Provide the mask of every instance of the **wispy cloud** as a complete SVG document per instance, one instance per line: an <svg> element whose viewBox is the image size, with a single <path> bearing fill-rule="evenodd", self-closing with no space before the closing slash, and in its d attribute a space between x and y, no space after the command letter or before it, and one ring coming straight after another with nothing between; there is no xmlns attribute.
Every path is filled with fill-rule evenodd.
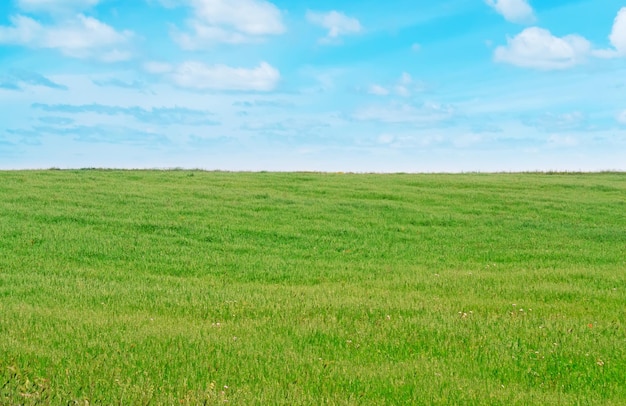
<svg viewBox="0 0 626 406"><path fill-rule="evenodd" d="M298 139L309 138L313 135L319 136L324 130L330 128L331 124L323 120L315 118L299 117L293 118L274 120L258 120L245 122L241 127L242 130L251 132L257 136L268 136L272 137L277 136L282 139L270 138L271 141L280 142L290 139Z"/></svg>
<svg viewBox="0 0 626 406"><path fill-rule="evenodd" d="M374 84L369 87L368 92L369 93L375 95L382 96L386 96L390 94L390 92L386 87L376 84Z"/></svg>
<svg viewBox="0 0 626 406"><path fill-rule="evenodd" d="M11 26L0 26L0 43L17 45L35 49L54 49L67 56L78 58L93 58L108 62L116 62L130 59L133 55L126 49L133 34L130 30L119 32L112 27L94 18L80 14L74 17L59 22L55 25L45 25L30 17L22 15L11 16Z"/></svg>
<svg viewBox="0 0 626 406"><path fill-rule="evenodd" d="M351 116L358 121L377 121L385 123L409 123L417 126L430 125L443 122L452 119L455 114L454 109L450 106L437 103L428 102L418 106L414 106L410 104L402 103L401 104L395 103L385 106L371 106L359 109Z"/></svg>
<svg viewBox="0 0 626 406"><path fill-rule="evenodd" d="M53 125L64 126L70 125L75 123L75 120L66 117L56 116L43 116L38 118L39 121L45 124L49 124Z"/></svg>
<svg viewBox="0 0 626 406"><path fill-rule="evenodd" d="M33 129L7 129L6 133L13 136L13 140L12 140L14 144L35 146L36 145L41 145L42 133Z"/></svg>
<svg viewBox="0 0 626 406"><path fill-rule="evenodd" d="M232 91L254 91L267 92L275 89L280 79L280 72L275 68L266 62L261 62L257 67L251 68L232 67L223 64L209 65L196 61L187 61L175 66L161 64L159 73L163 73L176 85L182 88L195 90Z"/></svg>
<svg viewBox="0 0 626 406"><path fill-rule="evenodd" d="M103 143L141 146L157 148L161 146L171 144L171 141L165 136L156 132L144 131L129 127L123 126L99 125L77 125L75 126L34 126L33 131L38 134L43 135L52 135L70 137L76 141L90 143Z"/></svg>
<svg viewBox="0 0 626 406"><path fill-rule="evenodd" d="M97 79L92 80L92 83L100 87L114 87L126 89L135 89L142 90L146 88L146 83L142 81L136 80L125 81L120 79L114 78L110 78L106 79L102 79L96 80Z"/></svg>
<svg viewBox="0 0 626 406"><path fill-rule="evenodd" d="M560 132L586 129L587 125L587 118L585 114L579 111L557 114L549 112L544 113L535 116L522 118L522 121L525 125L536 128L544 132Z"/></svg>
<svg viewBox="0 0 626 406"><path fill-rule="evenodd" d="M172 35L175 41L184 49L192 50L206 48L218 43L229 43L233 44L255 42L262 40L268 36L283 34L286 30L282 20L282 13L274 4L265 0L191 0L190 3L193 9L193 16L187 23L190 32L173 31Z"/></svg>
<svg viewBox="0 0 626 406"><path fill-rule="evenodd" d="M616 116L616 119L620 124L625 125L626 125L626 110L624 110Z"/></svg>
<svg viewBox="0 0 626 406"><path fill-rule="evenodd" d="M0 137L0 155L4 155L9 149L13 148L15 144L7 140L2 137Z"/></svg>
<svg viewBox="0 0 626 406"><path fill-rule="evenodd" d="M527 0L486 0L486 3L504 17L508 21L521 24L528 24L533 23L536 19L532 7L529 5Z"/></svg>
<svg viewBox="0 0 626 406"><path fill-rule="evenodd" d="M284 109L285 108L289 108L294 107L294 103L282 100L254 100L252 101L235 101L232 105L236 107L255 108L263 108L267 107Z"/></svg>
<svg viewBox="0 0 626 406"><path fill-rule="evenodd" d="M547 70L567 69L585 61L591 51L591 44L587 39L575 34L558 37L551 34L548 30L537 27L531 27L524 30L515 37L507 39L507 45L497 47L494 53L494 61L506 63L522 67Z"/></svg>
<svg viewBox="0 0 626 406"><path fill-rule="evenodd" d="M128 107L110 106L98 104L80 105L54 104L54 105L35 103L31 107L49 112L73 114L86 113L93 113L112 116L121 115L125 115L132 116L140 122L163 125L189 125L194 126L219 125L219 123L213 119L214 115L210 112L179 107L172 108L166 107L147 109L136 107Z"/></svg>
<svg viewBox="0 0 626 406"><path fill-rule="evenodd" d="M20 70L12 70L7 73L0 75L0 88L12 90L21 90L28 86L40 86L58 90L69 90L66 86L57 83L42 75L35 72Z"/></svg>
<svg viewBox="0 0 626 406"><path fill-rule="evenodd" d="M322 27L328 30L328 32L326 36L320 39L320 43L329 44L338 43L341 36L356 34L362 31L363 28L358 19L348 16L343 13L334 10L329 12L316 12L309 10L306 14L306 19L311 23Z"/></svg>
<svg viewBox="0 0 626 406"><path fill-rule="evenodd" d="M88 9L98 4L101 0L17 0L17 6L24 11L33 12L50 12L54 13Z"/></svg>
<svg viewBox="0 0 626 406"><path fill-rule="evenodd" d="M385 86L378 84L369 85L368 93L380 96L387 96L393 94L403 97L407 97L411 96L415 93L423 91L425 87L422 82L416 82L408 72L403 72L400 78L393 85Z"/></svg>

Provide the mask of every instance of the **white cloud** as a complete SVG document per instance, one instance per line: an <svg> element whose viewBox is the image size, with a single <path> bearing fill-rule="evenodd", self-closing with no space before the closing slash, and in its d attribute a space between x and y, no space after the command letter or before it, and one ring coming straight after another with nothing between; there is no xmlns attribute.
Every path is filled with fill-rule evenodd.
<svg viewBox="0 0 626 406"><path fill-rule="evenodd" d="M522 119L522 124L533 127L541 131L555 133L584 130L587 126L587 118L585 114L579 111L574 111L572 112L556 114L557 113L546 112L539 115Z"/></svg>
<svg viewBox="0 0 626 406"><path fill-rule="evenodd" d="M378 84L374 84L369 87L368 93L380 96L386 96L392 94L404 97L410 97L415 92L423 91L423 84L417 83L414 81L410 74L403 72L399 80L394 85L386 87Z"/></svg>
<svg viewBox="0 0 626 406"><path fill-rule="evenodd" d="M269 64L265 62L260 63L256 68L249 69L243 68L237 68L219 64L217 65L206 65L200 62L188 61L179 65L171 72L170 77L175 84L183 88L199 90L229 90L252 91L270 91L274 89L280 79L280 72Z"/></svg>
<svg viewBox="0 0 626 406"><path fill-rule="evenodd" d="M410 87L413 82L412 76L404 71L398 83L395 87L395 92L399 95L404 97L408 97L412 94Z"/></svg>
<svg viewBox="0 0 626 406"><path fill-rule="evenodd" d="M326 13L315 12L308 10L306 14L306 19L311 23L322 27L328 30L327 36L321 39L320 38L320 43L336 43L340 36L356 34L362 31L362 26L357 18L349 17L342 13L334 10Z"/></svg>
<svg viewBox="0 0 626 406"><path fill-rule="evenodd" d="M388 106L372 106L363 108L358 110L353 114L353 118L360 121L377 121L385 123L410 123L416 125L430 125L453 118L454 114L454 109L450 106L443 105L429 102L419 106L413 106L409 104L399 104L395 103Z"/></svg>
<svg viewBox="0 0 626 406"><path fill-rule="evenodd" d="M376 95L383 96L389 95L389 90L382 86L374 84L375 85L371 85L368 91L368 93Z"/></svg>
<svg viewBox="0 0 626 406"><path fill-rule="evenodd" d="M626 125L626 110L623 111L617 115L616 120L620 123L624 125Z"/></svg>
<svg viewBox="0 0 626 406"><path fill-rule="evenodd" d="M534 22L536 19L532 7L528 4L527 0L486 0L486 3L493 8L508 21L515 23L525 24Z"/></svg>
<svg viewBox="0 0 626 406"><path fill-rule="evenodd" d="M252 35L258 35L279 34L283 33L285 29L282 23L280 10L272 3L262 0L194 0L193 2L196 12L197 17L206 22L213 25L222 25L229 26L242 33Z"/></svg>
<svg viewBox="0 0 626 406"><path fill-rule="evenodd" d="M118 46L124 47L132 35L130 31L119 32L110 26L94 18L79 15L60 24L52 26L45 26L30 17L19 15L11 18L12 26L0 26L0 43L15 44L37 49L55 49L68 56L79 58L95 58L110 62L130 59L131 53L119 49Z"/></svg>
<svg viewBox="0 0 626 406"><path fill-rule="evenodd" d="M595 51L593 55L605 58L622 57L626 56L626 7L622 7L619 11L614 21L611 33L609 37L610 42L614 49L600 50Z"/></svg>
<svg viewBox="0 0 626 406"><path fill-rule="evenodd" d="M626 56L626 7L622 7L619 11L614 21L612 31L609 37L611 43L622 56Z"/></svg>
<svg viewBox="0 0 626 406"><path fill-rule="evenodd" d="M413 45L412 43L411 50L414 52L419 52L421 49L421 45L418 43L414 43Z"/></svg>
<svg viewBox="0 0 626 406"><path fill-rule="evenodd" d="M494 61L512 64L516 66L547 70L566 69L584 61L591 51L591 43L583 37L574 34L561 37L553 36L548 30L537 27L531 27L524 30L515 37L507 39L507 45L497 47L494 53Z"/></svg>
<svg viewBox="0 0 626 406"><path fill-rule="evenodd" d="M410 130L412 131L405 131L390 133L383 133L381 134L373 140L376 144L395 149L420 148L432 146L443 143L445 139L442 135L429 133L427 134L421 131Z"/></svg>
<svg viewBox="0 0 626 406"><path fill-rule="evenodd" d="M286 29L282 21L281 11L272 3L265 0L192 0L191 3L194 10L194 16L188 23L191 33L183 33L177 32L173 33L174 39L185 49L200 49L218 43L239 43L256 42L269 35L276 35L284 33Z"/></svg>
<svg viewBox="0 0 626 406"><path fill-rule="evenodd" d="M53 12L73 10L82 10L90 8L98 4L101 0L18 0L17 5L20 9L31 12L38 12L42 11L47 12Z"/></svg>
<svg viewBox="0 0 626 406"><path fill-rule="evenodd" d="M253 42L258 40L259 38L253 36L249 36L238 32L226 29L220 27L210 26L195 21L188 23L194 34L173 32L174 39L183 49L190 50L195 50L205 48L217 43L226 43L235 44Z"/></svg>

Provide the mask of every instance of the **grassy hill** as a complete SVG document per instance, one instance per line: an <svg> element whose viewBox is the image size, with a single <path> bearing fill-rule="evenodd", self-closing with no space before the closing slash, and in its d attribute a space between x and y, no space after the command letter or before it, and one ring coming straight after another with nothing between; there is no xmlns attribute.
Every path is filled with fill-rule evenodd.
<svg viewBox="0 0 626 406"><path fill-rule="evenodd" d="M191 171L0 171L0 404L224 404L448 404L626 404L626 174L462 174L456 175L273 173L234 173Z"/></svg>

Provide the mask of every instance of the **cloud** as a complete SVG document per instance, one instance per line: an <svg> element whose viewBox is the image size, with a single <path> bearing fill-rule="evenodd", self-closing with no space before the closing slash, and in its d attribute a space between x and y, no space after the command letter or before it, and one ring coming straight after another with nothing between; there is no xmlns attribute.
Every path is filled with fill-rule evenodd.
<svg viewBox="0 0 626 406"><path fill-rule="evenodd" d="M381 96L385 96L390 94L390 91L386 88L380 85L374 84L375 85L371 85L368 91L368 93Z"/></svg>
<svg viewBox="0 0 626 406"><path fill-rule="evenodd" d="M33 72L17 70L13 70L8 73L0 76L0 88L12 90L21 90L26 86L40 86L58 90L65 90L69 89L65 86L57 83L40 74Z"/></svg>
<svg viewBox="0 0 626 406"><path fill-rule="evenodd" d="M556 70L569 68L583 62L591 51L591 43L583 37L574 34L561 37L553 36L548 30L537 27L531 27L524 30L515 37L507 39L507 45L497 47L494 53L494 61L506 63L522 67L546 70Z"/></svg>
<svg viewBox="0 0 626 406"><path fill-rule="evenodd" d="M265 137L267 141L271 143L278 142L282 143L291 141L307 139L310 142L314 138L320 137L320 134L326 134L329 128L332 126L330 122L320 118L314 117L291 117L284 119L282 118L278 120L271 118L247 121L242 124L240 128L244 131L250 131L257 137ZM275 137L280 137L280 140Z"/></svg>
<svg viewBox="0 0 626 406"><path fill-rule="evenodd" d="M115 62L130 59L132 55L128 52L117 48L126 46L133 32L128 31L119 32L110 26L94 18L80 14L57 25L45 26L30 17L19 15L11 17L12 26L0 26L0 43L19 45L37 49L54 49L68 56L76 58L93 58L108 62Z"/></svg>
<svg viewBox="0 0 626 406"><path fill-rule="evenodd" d="M92 83L100 87L114 87L126 89L135 89L142 90L146 88L146 84L144 82L136 80L129 81L125 81L120 79L114 78L107 78L109 79L93 80L92 79Z"/></svg>
<svg viewBox="0 0 626 406"><path fill-rule="evenodd" d="M619 11L614 21L612 31L609 37L611 43L617 51L621 56L626 56L626 7L622 7Z"/></svg>
<svg viewBox="0 0 626 406"><path fill-rule="evenodd" d="M423 83L415 82L409 73L403 72L399 80L394 85L388 86L383 86L378 84L374 84L369 87L368 93L380 96L386 96L392 94L404 97L409 97L415 92L419 92L424 90L424 86Z"/></svg>
<svg viewBox="0 0 626 406"><path fill-rule="evenodd" d="M626 110L623 111L617 115L616 120L621 124L626 125Z"/></svg>
<svg viewBox="0 0 626 406"><path fill-rule="evenodd" d="M408 104L399 104L395 103L389 106L371 106L359 109L351 116L358 121L376 121L391 124L399 124L403 123L415 125L430 125L448 120L454 117L455 111L451 106L443 105L436 103L428 102L419 106L415 106Z"/></svg>
<svg viewBox="0 0 626 406"><path fill-rule="evenodd" d="M43 123L48 124L61 126L65 126L70 125L75 123L76 122L72 119L66 117L54 116L44 116L42 117L38 117L38 120Z"/></svg>
<svg viewBox="0 0 626 406"><path fill-rule="evenodd" d="M37 145L41 145L42 134L36 130L30 129L6 129L4 133L11 135L12 141L18 144L23 145L28 145L32 146Z"/></svg>
<svg viewBox="0 0 626 406"><path fill-rule="evenodd" d="M256 100L252 101L236 101L232 103L233 106L238 107L251 108L255 107L264 108L277 108L279 109L292 108L296 105L294 103L282 100Z"/></svg>
<svg viewBox="0 0 626 406"><path fill-rule="evenodd" d="M100 125L96 126L77 126L65 129L49 128L39 128L38 131L57 135L67 136L71 136L77 141L91 143L104 143L154 147L162 145L168 145L172 142L164 135L154 132L137 130L133 128L116 126L105 126Z"/></svg>
<svg viewBox="0 0 626 406"><path fill-rule="evenodd" d="M412 92L411 85L413 84L413 80L410 74L403 72L398 82L394 88L395 92L399 95L405 97L410 96Z"/></svg>
<svg viewBox="0 0 626 406"><path fill-rule="evenodd" d="M527 0L486 0L486 3L500 14L508 21L521 24L533 23L536 19L532 7L528 4Z"/></svg>
<svg viewBox="0 0 626 406"><path fill-rule="evenodd" d="M198 90L225 90L248 91L271 91L276 87L280 79L280 72L266 62L262 62L256 67L251 69L231 67L223 64L209 65L194 61L187 61L177 66L169 75L172 81L177 85L183 88Z"/></svg>
<svg viewBox="0 0 626 406"><path fill-rule="evenodd" d="M192 33L173 31L172 35L175 41L184 49L192 50L206 48L218 43L228 43L235 44L242 43L257 42L270 35L278 35L284 33L286 29L282 21L282 13L274 4L265 0L192 0L191 4L194 11L194 17L187 22Z"/></svg>
<svg viewBox="0 0 626 406"><path fill-rule="evenodd" d="M444 137L439 134L435 135L428 134L424 134L420 132L410 131L412 132L401 133L383 133L379 135L373 140L375 144L381 145L389 148L402 149L408 149L428 147L441 144L445 141Z"/></svg>
<svg viewBox="0 0 626 406"><path fill-rule="evenodd" d="M587 118L584 113L577 111L559 114L547 112L537 116L522 119L523 124L545 132L560 132L576 130L584 130L587 126Z"/></svg>
<svg viewBox="0 0 626 406"><path fill-rule="evenodd" d="M315 12L308 10L306 14L306 19L311 23L322 27L328 30L326 37L320 39L320 43L336 43L341 36L347 35L356 34L362 31L362 27L359 21L355 18L349 17L342 13L334 10L326 13Z"/></svg>
<svg viewBox="0 0 626 406"><path fill-rule="evenodd" d="M53 125L43 125L35 126L30 129L7 129L7 133L17 137L16 142L23 145L41 145L41 137L48 135L70 137L76 141L92 143L100 143L150 146L163 145L170 143L169 139L164 136L150 132L142 131L126 127L108 126L70 126L64 125L60 126L54 125L57 123L49 123Z"/></svg>
<svg viewBox="0 0 626 406"><path fill-rule="evenodd" d="M596 50L593 55L604 58L626 57L626 7L624 7L619 10L614 22L611 33L609 36L609 40L614 49Z"/></svg>
<svg viewBox="0 0 626 406"><path fill-rule="evenodd" d="M209 65L196 61L187 61L177 65L153 61L144 64L144 69L151 74L163 75L179 87L196 90L225 90L248 91L271 91L276 87L280 79L280 72L266 62L262 62L255 68L243 68L233 67L221 64Z"/></svg>
<svg viewBox="0 0 626 406"><path fill-rule="evenodd" d="M90 8L98 4L101 0L17 0L17 6L21 9L30 12L55 12L75 10L82 10Z"/></svg>
<svg viewBox="0 0 626 406"><path fill-rule="evenodd" d="M85 125L65 126L44 125L40 126L35 126L31 129L26 130L18 129L8 131L11 133L22 136L22 143L28 143L27 137L35 137L39 138L43 135L52 135L56 136L69 137L78 142L107 144L142 146L149 147L157 147L165 145L171 145L171 141L165 136L156 132L140 130L124 126L102 125ZM38 142L36 138L29 143Z"/></svg>
<svg viewBox="0 0 626 406"><path fill-rule="evenodd" d="M133 117L139 121L146 123L162 125L194 125L203 126L221 124L212 119L213 113L206 111L177 107L166 107L146 109L137 106L131 107L110 106L98 104L80 105L57 104L53 105L38 103L34 103L31 107L48 112L76 114L85 113L91 113L114 116L119 115L128 115Z"/></svg>

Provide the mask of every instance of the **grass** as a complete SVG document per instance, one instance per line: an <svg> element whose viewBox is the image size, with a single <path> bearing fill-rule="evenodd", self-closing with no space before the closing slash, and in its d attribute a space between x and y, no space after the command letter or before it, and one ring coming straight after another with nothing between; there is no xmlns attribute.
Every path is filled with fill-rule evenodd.
<svg viewBox="0 0 626 406"><path fill-rule="evenodd" d="M151 171L67 170L0 172L0 404L223 404L390 404L465 404L469 405L586 404L626 404L626 310L626 173L562 174L368 175L300 173L233 173L190 171Z"/></svg>

